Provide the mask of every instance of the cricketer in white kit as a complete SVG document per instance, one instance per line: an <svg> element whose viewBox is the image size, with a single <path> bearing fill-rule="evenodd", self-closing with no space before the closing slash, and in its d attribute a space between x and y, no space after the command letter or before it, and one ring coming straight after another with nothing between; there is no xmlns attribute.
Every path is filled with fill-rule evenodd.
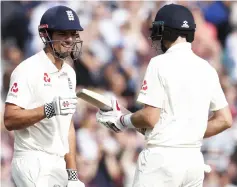
<svg viewBox="0 0 237 187"><path fill-rule="evenodd" d="M76 13L71 9L64 6L56 6L47 10L42 17L39 28L39 34L45 44L45 48L41 51L19 64L12 73L10 83L10 88L7 96L4 117L4 121L5 125L8 130L14 130L14 154L12 162L12 176L17 187L84 187L83 183L79 181L77 174L76 155L76 142L74 126L72 120L72 116L76 110L77 98L75 93L76 87L76 76L72 67L65 62L70 58L75 58L79 55L82 42L79 37L79 31L83 31Z"/></svg>
<svg viewBox="0 0 237 187"><path fill-rule="evenodd" d="M159 10L153 23L152 29L151 38L155 44L160 44L163 54L157 56L151 59L147 68L141 90L138 96L137 101L144 104L144 108L134 113L125 115L121 113L115 98L111 99L113 107L112 111L106 112L99 110L96 115L98 122L116 132L120 132L128 128L147 128L145 133L146 147L140 154L137 163L136 172L134 178L133 187L202 187L203 183L205 166L200 148L203 139L218 134L231 126L232 119L225 96L222 90L216 70L206 61L200 58L194 54L191 48L191 43L194 39L195 25L192 14L186 7L179 5L171 4L163 7ZM213 112L213 116L208 119L209 110Z"/></svg>

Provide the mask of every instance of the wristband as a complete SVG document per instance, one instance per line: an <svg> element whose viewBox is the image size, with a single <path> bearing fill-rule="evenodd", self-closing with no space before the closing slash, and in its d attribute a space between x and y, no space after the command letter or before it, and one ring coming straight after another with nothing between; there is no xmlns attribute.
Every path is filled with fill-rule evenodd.
<svg viewBox="0 0 237 187"><path fill-rule="evenodd" d="M55 112L52 101L51 103L47 103L44 105L44 109L45 115L48 119L56 115Z"/></svg>
<svg viewBox="0 0 237 187"><path fill-rule="evenodd" d="M77 181L78 179L78 177L77 170L71 169L67 169L68 176L68 180L73 181Z"/></svg>
<svg viewBox="0 0 237 187"><path fill-rule="evenodd" d="M133 113L129 114L123 115L120 117L120 121L123 126L129 128L135 128L133 124L132 125L131 117Z"/></svg>

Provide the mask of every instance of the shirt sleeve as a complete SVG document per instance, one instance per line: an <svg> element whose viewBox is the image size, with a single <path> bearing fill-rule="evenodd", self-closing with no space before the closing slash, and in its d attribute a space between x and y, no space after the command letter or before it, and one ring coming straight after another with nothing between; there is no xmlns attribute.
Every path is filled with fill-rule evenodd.
<svg viewBox="0 0 237 187"><path fill-rule="evenodd" d="M228 104L225 97L223 90L222 90L218 75L216 71L217 70L214 70L215 74L214 75L213 88L211 97L210 110L212 111L216 111L223 108L227 106Z"/></svg>
<svg viewBox="0 0 237 187"><path fill-rule="evenodd" d="M27 78L27 74L17 67L13 72L11 76L10 81L9 89L6 100L6 103L11 103L16 105L22 108L27 108L27 107L30 101L31 103L31 93L29 83Z"/></svg>
<svg viewBox="0 0 237 187"><path fill-rule="evenodd" d="M152 106L159 108L163 108L164 98L164 85L162 82L162 78L155 63L151 60L149 64L148 65L140 92L137 99L138 102Z"/></svg>

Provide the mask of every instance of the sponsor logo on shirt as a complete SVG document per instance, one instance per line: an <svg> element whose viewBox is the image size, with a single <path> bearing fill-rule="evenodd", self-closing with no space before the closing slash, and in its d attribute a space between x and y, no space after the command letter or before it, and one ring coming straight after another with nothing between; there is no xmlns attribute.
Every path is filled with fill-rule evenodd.
<svg viewBox="0 0 237 187"><path fill-rule="evenodd" d="M148 89L147 82L148 81L144 80L142 86L141 85L141 90L147 91L146 90Z"/></svg>
<svg viewBox="0 0 237 187"><path fill-rule="evenodd" d="M17 93L19 90L18 85L15 81L12 86L8 95L13 97L17 97Z"/></svg>
<svg viewBox="0 0 237 187"><path fill-rule="evenodd" d="M14 85L11 87L11 92L17 93L19 89L18 88L18 84L16 82L12 84Z"/></svg>
<svg viewBox="0 0 237 187"><path fill-rule="evenodd" d="M144 80L141 87L140 94L146 95L146 92L148 88L147 82L148 81Z"/></svg>
<svg viewBox="0 0 237 187"><path fill-rule="evenodd" d="M51 80L47 73L44 73L44 82L50 82Z"/></svg>
<svg viewBox="0 0 237 187"><path fill-rule="evenodd" d="M44 86L53 86L51 84L51 80L48 74L46 73L44 73L44 79L43 77L44 82Z"/></svg>

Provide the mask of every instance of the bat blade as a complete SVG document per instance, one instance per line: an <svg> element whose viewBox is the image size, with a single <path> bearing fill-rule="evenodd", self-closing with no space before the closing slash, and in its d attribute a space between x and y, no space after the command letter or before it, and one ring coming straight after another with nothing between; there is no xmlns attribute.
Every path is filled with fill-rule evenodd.
<svg viewBox="0 0 237 187"><path fill-rule="evenodd" d="M100 94L90 90L86 89L82 89L78 92L77 93L77 97L84 100L85 101L100 109L105 111L109 111L112 110L112 104L110 98L104 96ZM126 114L131 113L130 111L129 111L125 108L121 106L120 107L122 112Z"/></svg>

